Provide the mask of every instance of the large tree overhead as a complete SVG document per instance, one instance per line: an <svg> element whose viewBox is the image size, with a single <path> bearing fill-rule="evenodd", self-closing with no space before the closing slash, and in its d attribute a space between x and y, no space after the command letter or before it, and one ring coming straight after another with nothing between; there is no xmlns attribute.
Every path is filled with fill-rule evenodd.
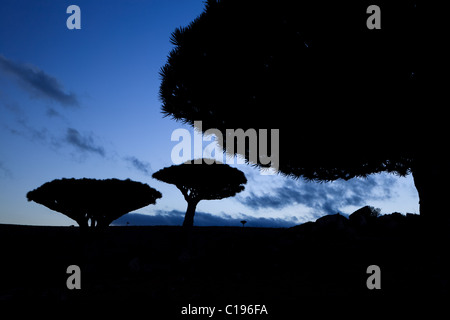
<svg viewBox="0 0 450 320"><path fill-rule="evenodd" d="M170 184L174 184L182 193L188 204L183 226L188 227L192 227L194 222L194 217L197 204L202 200L217 200L234 196L238 193L244 190L244 185L247 181L244 173L237 169L225 164L209 159L205 162L204 159L191 160L179 165L174 165L162 169L154 173L152 177L156 179Z"/></svg>
<svg viewBox="0 0 450 320"><path fill-rule="evenodd" d="M316 181L328 181L358 177L385 171L403 175L413 173L420 199L422 215L437 215L441 210L445 196L441 183L450 177L443 161L446 157L445 120L442 105L444 83L439 75L443 69L442 31L437 24L428 19L429 13L419 2L406 0L381 2L381 29L369 29L366 23L372 12L366 13L373 1L324 1L212 0L207 2L204 12L186 27L177 28L172 34L171 41L175 46L161 70L160 95L163 113L183 122L193 125L194 121L201 120L203 132L214 127L224 132L228 129L280 129L280 172L286 175ZM228 143L224 134L224 147Z"/></svg>
<svg viewBox="0 0 450 320"><path fill-rule="evenodd" d="M54 180L46 183L34 190L27 193L27 199L43 205L50 209L61 213L76 221L81 228L87 228L89 224L93 228L105 228L113 221L123 215L132 211L151 204L155 204L157 199L162 197L160 192L145 184L128 179L124 180L112 179L101 180L82 178L84 179L67 179L63 178Z"/></svg>

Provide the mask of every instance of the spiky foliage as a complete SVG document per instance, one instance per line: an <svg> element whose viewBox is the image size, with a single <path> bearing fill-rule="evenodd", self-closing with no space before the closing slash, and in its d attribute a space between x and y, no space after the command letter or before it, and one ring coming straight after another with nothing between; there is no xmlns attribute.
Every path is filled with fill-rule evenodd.
<svg viewBox="0 0 450 320"><path fill-rule="evenodd" d="M188 203L188 207L183 225L188 227L192 226L196 207L199 201L204 200L217 200L234 196L238 193L244 190L244 184L246 184L247 180L243 172L226 164L218 162L212 162L212 158L207 164L203 159L191 160L179 165L174 165L162 169L154 173L152 177L156 179L170 184L174 184L182 193L185 199Z"/></svg>
<svg viewBox="0 0 450 320"><path fill-rule="evenodd" d="M43 205L50 209L61 213L76 221L81 227L86 228L90 220L91 227L103 228L108 226L111 222L123 215L132 211L151 204L155 204L157 199L162 197L160 192L145 184L128 179L124 180L112 179L101 180L82 178L84 179L67 179L63 178L54 180L46 183L34 190L27 193L27 199Z"/></svg>
<svg viewBox="0 0 450 320"><path fill-rule="evenodd" d="M229 128L280 129L280 172L286 175L317 181L348 179L385 171L405 175L411 172L426 176L429 169L442 173L441 159L446 157L444 153L446 117L442 117L441 101L445 92L441 75L445 50L442 44L443 30L431 16L423 4L407 0L384 2L381 6L381 30L370 30L366 27L368 1L324 1L212 0L207 2L204 12L186 27L175 29L171 39L175 47L170 53L166 64L161 70L160 96L164 115L192 125L195 120L201 120L203 130L217 128L223 132ZM433 179L417 178L415 184L435 185L442 178L435 174ZM430 190L429 194L436 194L436 190Z"/></svg>

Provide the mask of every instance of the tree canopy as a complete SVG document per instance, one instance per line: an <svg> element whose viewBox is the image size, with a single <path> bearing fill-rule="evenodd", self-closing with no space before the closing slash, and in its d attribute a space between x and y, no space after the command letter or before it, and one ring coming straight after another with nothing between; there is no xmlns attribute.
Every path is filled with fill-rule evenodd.
<svg viewBox="0 0 450 320"><path fill-rule="evenodd" d="M443 156L445 121L440 115L443 111L440 101L444 91L439 69L442 61L442 29L429 19L429 12L415 1L404 0L381 3L381 30L369 30L365 22L370 15L365 11L372 3L368 1L322 1L212 0L207 2L204 12L186 27L177 28L172 34L171 41L175 46L161 70L160 96L164 115L191 124L201 119L203 132L214 127L224 132L229 128L280 129L280 172L286 175L317 181L348 179L385 171L402 175L427 170L442 160L432 160Z"/></svg>
<svg viewBox="0 0 450 320"><path fill-rule="evenodd" d="M151 204L155 204L157 199L162 197L160 192L145 184L128 179L124 180L112 179L100 180L84 178L82 179L64 179L56 179L50 182L45 183L38 188L27 193L27 199L43 205L50 209L61 213L76 221L81 227L87 228L90 219L91 227L103 228L106 227L113 221L123 215L132 211Z"/></svg>
<svg viewBox="0 0 450 320"><path fill-rule="evenodd" d="M202 159L191 160L179 165L174 165L162 169L154 173L152 177L156 179L170 184L174 184L182 193L185 199L188 203L188 207L183 225L186 226L192 226L196 206L200 200L217 200L234 196L238 193L244 190L247 180L243 172L226 164L221 163L217 161L213 162L209 158L207 163Z"/></svg>

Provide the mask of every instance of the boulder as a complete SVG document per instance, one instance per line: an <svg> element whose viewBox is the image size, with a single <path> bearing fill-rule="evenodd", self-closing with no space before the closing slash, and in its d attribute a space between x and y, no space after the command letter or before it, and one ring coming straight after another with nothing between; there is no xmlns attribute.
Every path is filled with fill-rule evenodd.
<svg viewBox="0 0 450 320"><path fill-rule="evenodd" d="M398 212L394 212L394 213L386 215L381 216L378 220L379 224L384 228L390 230L398 228L400 226L404 225L406 218L405 216Z"/></svg>
<svg viewBox="0 0 450 320"><path fill-rule="evenodd" d="M338 213L337 214L324 216L317 219L315 223L317 227L322 228L324 227L339 230L345 229L346 226L348 222L348 219L344 216Z"/></svg>
<svg viewBox="0 0 450 320"><path fill-rule="evenodd" d="M361 227L366 226L370 224L376 220L379 215L379 209L375 209L374 207L369 206L365 206L353 212L349 217L349 220L353 226L357 227Z"/></svg>

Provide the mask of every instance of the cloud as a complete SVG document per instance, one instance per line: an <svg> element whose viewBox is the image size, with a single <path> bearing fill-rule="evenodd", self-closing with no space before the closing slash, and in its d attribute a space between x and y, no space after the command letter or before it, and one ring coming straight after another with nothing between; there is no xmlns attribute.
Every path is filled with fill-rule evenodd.
<svg viewBox="0 0 450 320"><path fill-rule="evenodd" d="M50 146L53 150L57 150L67 145L74 147L80 154L93 153L105 157L106 153L105 148L97 142L92 133L81 133L68 125L64 134L60 134L55 135L51 130L49 125L39 128L34 126L27 115L26 111L15 102L7 102L0 94L0 112L2 107L9 112L9 120L5 116L6 123L0 123L0 125L10 133L14 135L20 136L32 142L38 142L44 145ZM52 108L47 108L47 117L55 117L67 123L71 123L66 118L57 111Z"/></svg>
<svg viewBox="0 0 450 320"><path fill-rule="evenodd" d="M3 106L13 117L14 121L7 122L4 126L10 133L15 135L24 137L32 141L37 141L45 143L49 140L49 133L47 128L38 129L29 124L29 122L25 112L23 110L17 103L9 103L5 101L0 101L0 106Z"/></svg>
<svg viewBox="0 0 450 320"><path fill-rule="evenodd" d="M54 109L52 108L48 108L46 114L47 116L51 118L54 117L62 117L61 114Z"/></svg>
<svg viewBox="0 0 450 320"><path fill-rule="evenodd" d="M10 170L6 167L2 161L0 161L0 178L11 178L12 176L12 174Z"/></svg>
<svg viewBox="0 0 450 320"><path fill-rule="evenodd" d="M285 181L284 185L274 188L271 193L267 193L257 194L251 191L249 196L236 196L237 200L246 206L256 210L261 209L282 209L289 206L301 204L312 209L317 215L328 214L333 214L337 212L342 212L342 208L349 206L362 206L366 205L367 201L376 200L386 200L392 198L391 189L395 183L395 179L391 175L372 175L365 179L359 178L355 178L348 181L339 180L327 183L317 183L291 180L289 179Z"/></svg>
<svg viewBox="0 0 450 320"><path fill-rule="evenodd" d="M26 137L32 141L37 141L45 143L49 140L49 134L47 129L46 128L38 129L31 126L30 126L26 120L18 120L17 122L18 126L13 128L9 128L9 131L13 134Z"/></svg>
<svg viewBox="0 0 450 320"><path fill-rule="evenodd" d="M77 149L82 152L95 153L103 157L105 156L105 151L103 147L96 144L92 135L92 134L85 135L81 135L77 130L72 128L68 128L66 134L65 138L65 142L66 142L72 145Z"/></svg>
<svg viewBox="0 0 450 320"><path fill-rule="evenodd" d="M128 162L136 169L146 175L149 176L151 175L151 168L150 163L146 162L140 160L135 157L125 157L124 159Z"/></svg>
<svg viewBox="0 0 450 320"><path fill-rule="evenodd" d="M15 76L27 91L39 98L48 98L57 102L66 107L74 107L80 105L77 96L73 93L66 93L60 82L54 77L46 73L37 67L32 65L19 63L12 61L1 55L0 56L0 70Z"/></svg>
<svg viewBox="0 0 450 320"><path fill-rule="evenodd" d="M280 228L285 227L291 227L299 223L295 219L287 220L279 218L272 218L254 217L246 215L243 215L239 218L234 218L228 215L213 215L209 213L196 211L194 221L194 226L243 226L239 221L246 220L246 227L276 227ZM184 220L185 212L176 210L168 211L157 210L155 215L148 215L136 213L130 213L123 216L113 222L112 225L120 226L121 225L126 225L128 221L130 225L156 225L177 226L181 226Z"/></svg>

